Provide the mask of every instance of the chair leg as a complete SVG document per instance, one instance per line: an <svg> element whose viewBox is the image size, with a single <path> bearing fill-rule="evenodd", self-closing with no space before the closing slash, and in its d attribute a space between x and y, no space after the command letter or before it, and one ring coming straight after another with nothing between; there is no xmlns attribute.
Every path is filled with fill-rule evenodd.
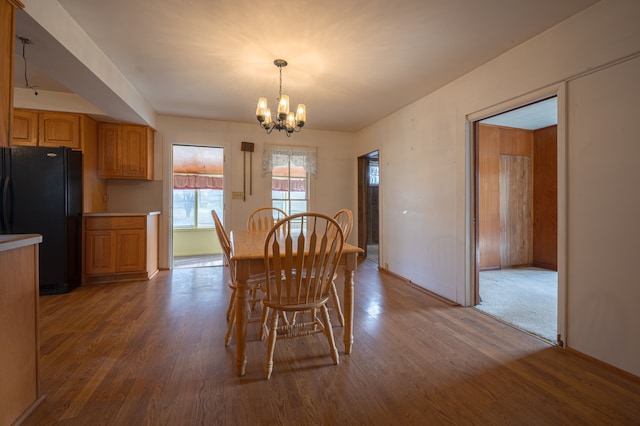
<svg viewBox="0 0 640 426"><path fill-rule="evenodd" d="M234 302L231 307L230 318L229 316L227 330L225 336L225 346L228 346L231 340L235 324L235 308L236 306Z"/></svg>
<svg viewBox="0 0 640 426"><path fill-rule="evenodd" d="M330 320L329 315L328 309L326 305L322 305L321 310L323 318L325 335L326 335L329 344L331 356L334 362L337 366L339 363L339 359L338 352L336 347L332 328Z"/></svg>
<svg viewBox="0 0 640 426"><path fill-rule="evenodd" d="M277 338L277 331L279 312L276 310L272 310L271 314L270 323L270 329L268 337L268 343L266 359L264 371L265 371L265 379L269 379L271 375L273 368L273 358L276 340Z"/></svg>
<svg viewBox="0 0 640 426"><path fill-rule="evenodd" d="M256 303L260 300L258 299L257 295L258 289L259 288L255 287L250 290L251 299L250 297L250 308L252 312L255 308Z"/></svg>
<svg viewBox="0 0 640 426"><path fill-rule="evenodd" d="M232 294L231 294L228 307L226 313L226 319L229 320L230 318L231 312L233 309L235 302L235 300L237 289L235 288L232 289Z"/></svg>
<svg viewBox="0 0 640 426"><path fill-rule="evenodd" d="M263 305L261 316L259 335L259 338L261 341L264 340L265 336L268 336L268 324L267 324L269 313L269 309L268 307Z"/></svg>
<svg viewBox="0 0 640 426"><path fill-rule="evenodd" d="M336 312L340 325L344 327L344 317L341 309L340 302L337 292L336 288L335 281L331 281L331 295L333 302L334 308Z"/></svg>

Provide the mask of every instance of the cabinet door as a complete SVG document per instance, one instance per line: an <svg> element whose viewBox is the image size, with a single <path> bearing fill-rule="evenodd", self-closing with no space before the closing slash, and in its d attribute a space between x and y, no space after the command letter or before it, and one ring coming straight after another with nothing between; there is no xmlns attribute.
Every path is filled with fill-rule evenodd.
<svg viewBox="0 0 640 426"><path fill-rule="evenodd" d="M67 147L78 150L81 149L80 128L80 115L69 113L47 112L41 112L39 115L39 133L38 137L40 146L53 147Z"/></svg>
<svg viewBox="0 0 640 426"><path fill-rule="evenodd" d="M98 127L98 150L97 154L98 164L98 176L104 178L112 178L121 176L121 156L119 146L120 125L116 124L112 124L100 123Z"/></svg>
<svg viewBox="0 0 640 426"><path fill-rule="evenodd" d="M0 425L13 425L16 419L30 407L39 398L38 389L38 261L38 244L0 252L0 308L0 337L3 343L3 348L0 352Z"/></svg>
<svg viewBox="0 0 640 426"><path fill-rule="evenodd" d="M90 275L111 274L115 272L116 256L116 242L115 231L103 230L85 231L85 274Z"/></svg>
<svg viewBox="0 0 640 426"><path fill-rule="evenodd" d="M12 146L37 146L38 142L38 112L31 110L14 110L13 117L13 129Z"/></svg>
<svg viewBox="0 0 640 426"><path fill-rule="evenodd" d="M115 273L124 272L141 272L145 271L146 261L146 232L143 230L117 230L116 233L116 245L117 255L115 269Z"/></svg>
<svg viewBox="0 0 640 426"><path fill-rule="evenodd" d="M0 95L0 147L8 147L11 139L12 116L13 110L13 70L15 36L15 3L4 1L0 1L0 71Z"/></svg>
<svg viewBox="0 0 640 426"><path fill-rule="evenodd" d="M123 165L122 175L125 177L136 178L146 178L147 174L147 132L145 127L124 125L122 128L122 148L125 161Z"/></svg>

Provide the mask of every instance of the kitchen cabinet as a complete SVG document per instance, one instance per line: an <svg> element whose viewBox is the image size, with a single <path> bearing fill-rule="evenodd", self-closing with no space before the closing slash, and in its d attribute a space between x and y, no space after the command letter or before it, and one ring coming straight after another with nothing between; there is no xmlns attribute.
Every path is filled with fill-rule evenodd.
<svg viewBox="0 0 640 426"><path fill-rule="evenodd" d="M38 112L33 110L26 110L14 109L13 114L13 135L11 145L14 146L38 146Z"/></svg>
<svg viewBox="0 0 640 426"><path fill-rule="evenodd" d="M150 279L158 270L158 239L159 211L149 213L97 213L84 215L84 241L85 253L84 272L85 282L105 282Z"/></svg>
<svg viewBox="0 0 640 426"><path fill-rule="evenodd" d="M40 146L57 147L61 146L79 150L82 149L80 135L80 114L53 112L40 112L38 116L39 127L38 140Z"/></svg>
<svg viewBox="0 0 640 426"><path fill-rule="evenodd" d="M13 129L12 146L19 146L68 147L77 150L82 150L83 146L81 124L82 114L51 111L46 111L15 109L13 113Z"/></svg>
<svg viewBox="0 0 640 426"><path fill-rule="evenodd" d="M10 146L12 128L14 73L14 48L16 40L15 28L15 12L17 8L22 8L25 6L18 0L0 0L0 147L6 147Z"/></svg>
<svg viewBox="0 0 640 426"><path fill-rule="evenodd" d="M38 245L42 240L41 235L24 234L20 235L0 235L0 309L0 346L4 349L0 350L0 425L20 424L45 398L40 394L39 383L39 331L38 327L39 309L39 280Z"/></svg>
<svg viewBox="0 0 640 426"><path fill-rule="evenodd" d="M153 129L147 126L134 125L115 123L99 123L98 130L98 175L103 178L137 179L146 180L153 180L153 151L154 135Z"/></svg>

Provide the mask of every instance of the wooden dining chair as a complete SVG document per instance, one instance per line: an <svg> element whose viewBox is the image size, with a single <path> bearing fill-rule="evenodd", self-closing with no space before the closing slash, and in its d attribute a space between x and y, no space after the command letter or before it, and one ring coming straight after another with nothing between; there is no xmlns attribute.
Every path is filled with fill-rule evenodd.
<svg viewBox="0 0 640 426"><path fill-rule="evenodd" d="M227 329L225 336L225 346L229 345L233 332L235 324L235 314L237 290L235 262L231 261L231 250L230 239L214 209L211 212L213 218L217 236L219 240L223 253L224 260L229 269L229 274L230 278L228 284L229 288L232 290L229 301L226 316L228 322ZM248 284L250 296L247 302L249 307L248 312L254 311L255 307L262 300L257 296L264 282L264 274L256 274L249 277ZM262 315L259 317L250 317L248 322L261 322ZM261 339L264 333L261 328L260 333Z"/></svg>
<svg viewBox="0 0 640 426"><path fill-rule="evenodd" d="M263 207L255 210L250 214L247 223L247 231L269 231L277 221L286 217L287 213L279 208L273 207Z"/></svg>
<svg viewBox="0 0 640 426"><path fill-rule="evenodd" d="M346 242L350 234L353 224L353 215L350 209L341 209L333 215L333 219L338 223L343 232L345 242ZM339 297L337 291L335 281L337 278L337 273L335 273L331 282L331 295L333 307L335 309L339 324L344 327L344 317L342 311Z"/></svg>
<svg viewBox="0 0 640 426"><path fill-rule="evenodd" d="M343 231L334 219L324 214L307 212L291 215L277 222L266 236L264 247L265 267L265 295L263 299L264 308L270 310L267 352L265 364L265 378L269 379L273 369L273 357L277 338L299 337L317 333L325 333L333 363L338 364L339 360L328 311L327 304L331 297L331 283L341 256L344 243ZM286 321L287 314L310 313L309 317L300 315L301 321L291 322ZM298 226L288 226L294 221ZM321 320L317 314L319 310L321 314ZM279 325L280 318L285 319Z"/></svg>

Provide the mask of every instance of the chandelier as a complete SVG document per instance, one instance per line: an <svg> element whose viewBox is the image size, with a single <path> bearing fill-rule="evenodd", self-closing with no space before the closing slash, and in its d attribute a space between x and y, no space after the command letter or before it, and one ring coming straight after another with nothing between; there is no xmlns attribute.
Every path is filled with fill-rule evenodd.
<svg viewBox="0 0 640 426"><path fill-rule="evenodd" d="M287 66L287 61L282 59L275 59L274 64L279 68L280 80L277 115L276 117L272 117L270 108L268 108L267 99L263 97L259 97L256 113L257 119L262 127L269 135L275 128L279 131L284 131L288 137L294 132L299 132L304 125L306 120L306 106L303 104L298 104L295 114L289 111L289 97L286 95L282 95L282 68Z"/></svg>

